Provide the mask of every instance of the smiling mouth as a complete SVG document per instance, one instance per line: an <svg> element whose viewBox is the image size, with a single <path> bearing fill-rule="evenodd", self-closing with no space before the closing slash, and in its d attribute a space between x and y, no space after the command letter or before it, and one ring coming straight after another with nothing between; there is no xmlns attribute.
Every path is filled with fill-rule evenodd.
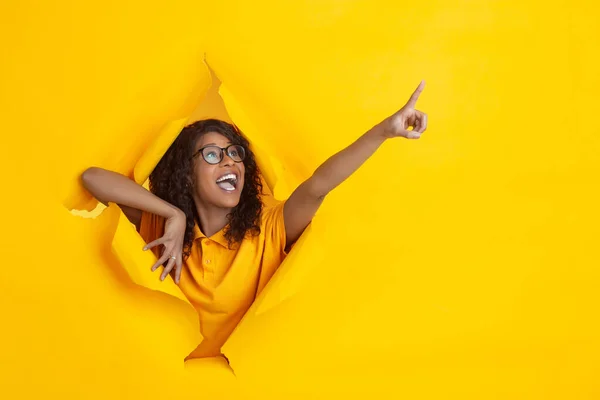
<svg viewBox="0 0 600 400"><path fill-rule="evenodd" d="M237 185L237 175L231 173L222 176L216 180L216 184L223 190L230 192L234 191L236 189Z"/></svg>

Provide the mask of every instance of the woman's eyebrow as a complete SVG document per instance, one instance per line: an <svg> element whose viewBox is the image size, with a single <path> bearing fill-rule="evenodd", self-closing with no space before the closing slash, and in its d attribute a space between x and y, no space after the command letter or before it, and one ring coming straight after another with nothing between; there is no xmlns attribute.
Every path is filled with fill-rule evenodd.
<svg viewBox="0 0 600 400"><path fill-rule="evenodd" d="M203 146L199 146L202 148L202 147L211 146L215 146L220 147L215 143L209 143L205 144L201 145ZM228 145L233 144L231 143L233 142L229 141L225 144Z"/></svg>

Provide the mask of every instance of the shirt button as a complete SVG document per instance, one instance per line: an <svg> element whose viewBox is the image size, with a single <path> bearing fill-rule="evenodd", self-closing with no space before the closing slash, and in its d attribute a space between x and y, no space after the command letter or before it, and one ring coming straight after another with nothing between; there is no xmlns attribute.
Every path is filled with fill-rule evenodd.
<svg viewBox="0 0 600 400"><path fill-rule="evenodd" d="M210 264L211 260L209 259L205 261L206 264Z"/></svg>
<svg viewBox="0 0 600 400"><path fill-rule="evenodd" d="M206 239L208 240L205 240L204 244L207 246L210 245L210 240Z"/></svg>

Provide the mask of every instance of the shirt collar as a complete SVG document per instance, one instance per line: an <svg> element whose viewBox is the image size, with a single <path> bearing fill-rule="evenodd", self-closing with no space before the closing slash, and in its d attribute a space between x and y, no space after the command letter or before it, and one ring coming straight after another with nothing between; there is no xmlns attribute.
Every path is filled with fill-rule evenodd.
<svg viewBox="0 0 600 400"><path fill-rule="evenodd" d="M213 235L209 238L207 238L211 240L214 241L227 248L229 247L229 243L227 239L225 238L224 233L224 228ZM197 223L194 226L194 240L206 238L208 237L201 231Z"/></svg>

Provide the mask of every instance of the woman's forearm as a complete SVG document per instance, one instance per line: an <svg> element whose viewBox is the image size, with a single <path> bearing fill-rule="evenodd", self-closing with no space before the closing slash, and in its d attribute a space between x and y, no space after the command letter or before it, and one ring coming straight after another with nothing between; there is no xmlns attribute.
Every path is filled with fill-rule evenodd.
<svg viewBox="0 0 600 400"><path fill-rule="evenodd" d="M339 152L332 156L317 168L310 179L306 182L312 186L311 192L315 193L319 197L323 197L353 174L369 157L371 157L386 139L381 133L379 126L375 126L347 147Z"/></svg>
<svg viewBox="0 0 600 400"><path fill-rule="evenodd" d="M183 212L181 210L156 196L132 180L118 173L95 167L86 170L82 175L82 181L84 186L96 199L105 204L111 202L137 209L161 216L165 218L169 218Z"/></svg>

